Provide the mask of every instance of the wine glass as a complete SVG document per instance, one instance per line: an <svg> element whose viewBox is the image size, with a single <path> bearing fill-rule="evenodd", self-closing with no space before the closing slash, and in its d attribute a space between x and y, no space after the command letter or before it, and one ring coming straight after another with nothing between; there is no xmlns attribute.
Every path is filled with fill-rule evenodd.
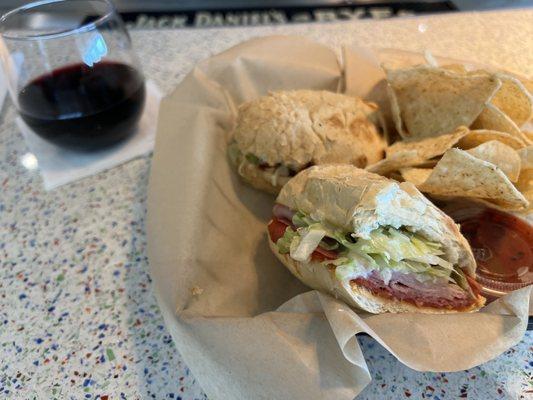
<svg viewBox="0 0 533 400"><path fill-rule="evenodd" d="M39 136L59 145L86 151L110 146L128 137L133 131L142 113L145 100L145 88L144 79L136 56L132 50L131 41L123 22L111 2L107 0L43 0L30 3L8 12L0 18L0 58L5 74L10 95L24 122Z"/></svg>

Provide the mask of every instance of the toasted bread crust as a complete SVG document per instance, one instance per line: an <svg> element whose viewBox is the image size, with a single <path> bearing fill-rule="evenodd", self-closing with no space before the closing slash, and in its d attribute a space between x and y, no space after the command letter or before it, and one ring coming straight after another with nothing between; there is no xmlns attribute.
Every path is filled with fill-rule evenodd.
<svg viewBox="0 0 533 400"><path fill-rule="evenodd" d="M380 160L383 156L385 143L373 121L379 121L377 107L372 103L367 103L358 98L326 91L295 90L274 92L240 106L236 124L232 137L243 154L253 154L270 165L281 164L299 170L309 164L338 163L352 164L363 168Z"/></svg>

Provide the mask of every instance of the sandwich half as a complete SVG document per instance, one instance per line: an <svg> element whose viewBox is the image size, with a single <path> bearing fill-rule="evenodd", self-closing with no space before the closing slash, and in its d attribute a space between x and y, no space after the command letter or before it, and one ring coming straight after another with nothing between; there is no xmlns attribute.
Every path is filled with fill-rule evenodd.
<svg viewBox="0 0 533 400"><path fill-rule="evenodd" d="M273 217L268 226L270 247L279 260L301 281L312 288L334 295L353 307L372 313L397 312L447 313L473 311L480 308L485 301L474 278L476 264L470 247L453 220L432 204L410 182L399 183L350 165L323 165L309 168L292 178L281 190L273 210Z"/></svg>
<svg viewBox="0 0 533 400"><path fill-rule="evenodd" d="M383 158L385 144L378 129L380 118L376 104L367 103L358 98L326 91L297 90L274 92L239 106L237 121L228 146L228 153L230 160L244 180L256 188L276 194L285 183L298 172L310 166L328 163L344 163L363 168L378 161Z"/></svg>

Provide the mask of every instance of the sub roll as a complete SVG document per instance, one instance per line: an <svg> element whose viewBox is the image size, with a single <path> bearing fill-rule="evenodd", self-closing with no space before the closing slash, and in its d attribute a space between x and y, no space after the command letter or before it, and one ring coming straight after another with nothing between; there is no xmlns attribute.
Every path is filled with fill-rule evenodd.
<svg viewBox="0 0 533 400"><path fill-rule="evenodd" d="M383 158L385 143L380 134L379 127L380 115L375 104L365 102L358 98L326 91L297 90L274 92L239 106L237 121L228 146L228 154L231 162L244 180L255 188L276 194L290 178L300 171L310 166L328 163L346 163L362 168L378 161Z"/></svg>
<svg viewBox="0 0 533 400"><path fill-rule="evenodd" d="M473 311L481 307L485 300L479 293L479 286L474 278L476 264L468 243L453 220L432 204L409 182L400 183L349 165L320 165L304 170L289 181L280 192L273 210L273 217L268 226L269 243L274 254L297 278L310 287L337 296L351 306L371 313L398 312L446 313Z"/></svg>

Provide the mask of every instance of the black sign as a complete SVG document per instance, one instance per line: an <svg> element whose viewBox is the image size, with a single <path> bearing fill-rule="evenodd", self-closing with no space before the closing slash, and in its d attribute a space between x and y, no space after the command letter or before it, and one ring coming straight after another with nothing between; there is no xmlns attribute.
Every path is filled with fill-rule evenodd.
<svg viewBox="0 0 533 400"><path fill-rule="evenodd" d="M232 9L217 9L170 12L145 12L141 13L131 12L121 13L129 28L155 29L195 27L201 28L214 27L275 25L293 23L342 21L367 18L381 19L390 17L442 12L456 11L457 9L451 1L421 2L366 2L360 5L353 2L349 5L341 5L314 7L299 7L251 9L246 8Z"/></svg>

